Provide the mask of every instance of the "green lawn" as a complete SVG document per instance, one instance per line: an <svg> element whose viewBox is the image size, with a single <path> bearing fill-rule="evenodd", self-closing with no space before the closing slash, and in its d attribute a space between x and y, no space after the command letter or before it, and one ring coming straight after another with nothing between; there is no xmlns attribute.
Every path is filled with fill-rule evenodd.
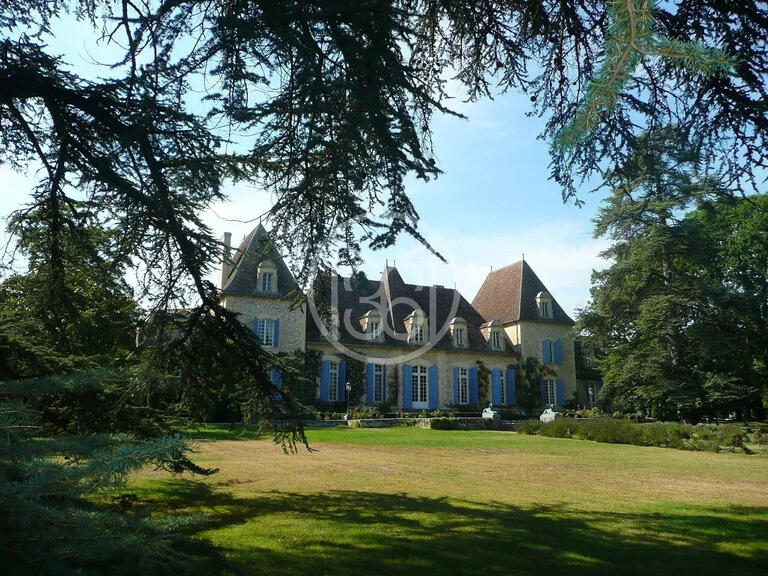
<svg viewBox="0 0 768 576"><path fill-rule="evenodd" d="M404 429L336 429L309 431L314 452L286 455L268 439L250 439L220 428L209 433L216 441L201 441L196 459L201 464L220 467L222 472L205 480L171 479L151 471L134 479L134 490L157 506L157 513L202 510L210 515L212 525L200 534L221 548L238 573L279 575L396 574L444 575L449 574L584 573L589 572L655 574L765 574L768 569L768 455L718 454L602 444L499 432Z"/></svg>

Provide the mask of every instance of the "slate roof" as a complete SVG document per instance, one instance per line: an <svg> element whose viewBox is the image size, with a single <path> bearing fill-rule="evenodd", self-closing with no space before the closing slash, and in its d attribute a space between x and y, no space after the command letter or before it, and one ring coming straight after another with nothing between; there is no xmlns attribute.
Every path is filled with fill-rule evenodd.
<svg viewBox="0 0 768 576"><path fill-rule="evenodd" d="M222 295L254 295L283 298L287 296L296 289L295 279L270 240L267 232L263 225L259 224L250 234L246 236L232 256L233 262L233 267L224 284ZM268 295L257 291L257 273L259 265L263 260L270 260L275 264L277 275L277 284L278 292Z"/></svg>
<svg viewBox="0 0 768 576"><path fill-rule="evenodd" d="M427 318L427 324L431 326L433 317L438 330L457 316L467 321L467 347L460 349L489 353L508 354L514 349L508 342L506 351L492 351L480 329L487 322L457 290L438 286L425 286L405 283L395 267L387 267L379 280L358 280L340 277L325 277L315 285L315 299L322 303L328 304L332 280L337 282L338 306L341 316L339 324L339 342L347 344L381 346L418 347L385 333L383 342L370 343L349 330L349 325L362 332L359 319L375 306L366 300L375 299L383 310L381 321L397 334L406 334L404 319L414 310L413 302L422 309ZM324 338L312 314L307 313L307 342L325 342ZM455 350L450 332L446 331L442 338L435 344L433 348ZM456 310L452 311L455 300Z"/></svg>
<svg viewBox="0 0 768 576"><path fill-rule="evenodd" d="M548 291L544 285L527 262L523 260L489 273L472 303L475 309L486 318L490 320L499 320L504 323L514 322L524 320L540 320L536 300L536 296L539 292ZM547 321L558 323L574 324L573 321L552 296L553 319Z"/></svg>

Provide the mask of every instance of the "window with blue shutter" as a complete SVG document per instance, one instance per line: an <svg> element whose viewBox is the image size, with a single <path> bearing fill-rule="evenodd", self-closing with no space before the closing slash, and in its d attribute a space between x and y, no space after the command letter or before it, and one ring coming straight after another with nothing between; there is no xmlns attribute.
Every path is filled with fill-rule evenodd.
<svg viewBox="0 0 768 576"><path fill-rule="evenodd" d="M459 383L459 368L455 366L454 371L454 404L460 404Z"/></svg>
<svg viewBox="0 0 768 576"><path fill-rule="evenodd" d="M279 346L280 319L275 319L274 324L274 345L275 347Z"/></svg>
<svg viewBox="0 0 768 576"><path fill-rule="evenodd" d="M475 405L479 404L478 393L478 368L474 367L469 370L469 390L470 396L469 400L470 404Z"/></svg>
<svg viewBox="0 0 768 576"><path fill-rule="evenodd" d="M548 340L544 340L542 343L542 358L544 364L548 364L552 363L552 343Z"/></svg>
<svg viewBox="0 0 768 576"><path fill-rule="evenodd" d="M403 409L410 410L412 406L412 366L405 364L403 366Z"/></svg>
<svg viewBox="0 0 768 576"><path fill-rule="evenodd" d="M502 405L501 376L501 369L493 369L492 374L492 403L495 405Z"/></svg>
<svg viewBox="0 0 768 576"><path fill-rule="evenodd" d="M433 365L429 369L428 375L429 379L429 409L436 410L439 406L439 372L437 366Z"/></svg>
<svg viewBox="0 0 768 576"><path fill-rule="evenodd" d="M563 348L563 344L562 340L558 340L554 342L554 362L557 364L563 364L564 360Z"/></svg>
<svg viewBox="0 0 768 576"><path fill-rule="evenodd" d="M565 387L564 380L561 378L557 380L556 387L556 404L559 406L564 406L565 402Z"/></svg>
<svg viewBox="0 0 768 576"><path fill-rule="evenodd" d="M330 360L324 360L321 365L320 401L329 402L330 375Z"/></svg>
<svg viewBox="0 0 768 576"><path fill-rule="evenodd" d="M339 390L338 391L338 397L339 401L346 401L346 361L341 361L343 362L339 362L338 383Z"/></svg>
<svg viewBox="0 0 768 576"><path fill-rule="evenodd" d="M374 364L368 363L366 366L366 402L370 404L374 402Z"/></svg>
<svg viewBox="0 0 768 576"><path fill-rule="evenodd" d="M516 373L514 369L511 369L506 371L506 385L507 389L506 400L507 405L514 406L516 405Z"/></svg>
<svg viewBox="0 0 768 576"><path fill-rule="evenodd" d="M252 324L252 329L253 331L260 343L260 340L258 335L259 333L259 320L256 316L255 318L254 316Z"/></svg>

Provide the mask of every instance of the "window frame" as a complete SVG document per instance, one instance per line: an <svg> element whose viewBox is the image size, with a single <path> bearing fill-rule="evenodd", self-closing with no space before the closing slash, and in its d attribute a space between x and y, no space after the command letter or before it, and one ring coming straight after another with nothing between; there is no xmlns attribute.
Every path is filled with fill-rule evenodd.
<svg viewBox="0 0 768 576"><path fill-rule="evenodd" d="M368 320L368 330L371 340L379 341L381 332L381 323L377 320Z"/></svg>
<svg viewBox="0 0 768 576"><path fill-rule="evenodd" d="M258 319L257 332L257 337L261 346L265 348L270 348L274 347L275 319ZM271 330L267 331L267 323L271 323ZM267 343L267 335L269 335L269 343Z"/></svg>
<svg viewBox="0 0 768 576"><path fill-rule="evenodd" d="M414 322L412 325L412 332L413 336L412 338L412 342L417 343L423 343L424 341L425 328L424 323L420 322Z"/></svg>
<svg viewBox="0 0 768 576"><path fill-rule="evenodd" d="M457 400L457 404L468 405L469 403L469 370L463 367L459 367L458 378L458 388L459 396Z"/></svg>
<svg viewBox="0 0 768 576"><path fill-rule="evenodd" d="M545 379L545 404L548 406L552 406L557 405L556 390L556 380L549 379Z"/></svg>
<svg viewBox="0 0 768 576"><path fill-rule="evenodd" d="M459 347L464 347L465 345L465 336L464 332L465 332L463 327L456 327L456 346Z"/></svg>
<svg viewBox="0 0 768 576"><path fill-rule="evenodd" d="M339 402L339 363L330 359L329 364L329 387L328 394L329 402Z"/></svg>
<svg viewBox="0 0 768 576"><path fill-rule="evenodd" d="M429 397L429 390L428 371L425 366L413 365L411 373L411 400L412 406L418 404L417 408L428 405ZM423 390L423 401L419 393Z"/></svg>
<svg viewBox="0 0 768 576"><path fill-rule="evenodd" d="M501 393L500 395L501 405L507 405L506 392L505 372L502 368L499 372L499 377L500 389Z"/></svg>
<svg viewBox="0 0 768 576"><path fill-rule="evenodd" d="M497 330L493 330L491 334L491 338L492 346L494 349L499 350L502 348L501 343L501 335L499 331Z"/></svg>
<svg viewBox="0 0 768 576"><path fill-rule="evenodd" d="M380 403L384 402L386 381L385 378L385 368L383 364L374 364L373 371L373 397L372 401L375 403ZM377 383L377 379L381 379L379 383ZM378 387L380 384L380 390Z"/></svg>
<svg viewBox="0 0 768 576"><path fill-rule="evenodd" d="M265 293L272 293L274 284L274 273L271 271L266 271L261 273L261 291Z"/></svg>

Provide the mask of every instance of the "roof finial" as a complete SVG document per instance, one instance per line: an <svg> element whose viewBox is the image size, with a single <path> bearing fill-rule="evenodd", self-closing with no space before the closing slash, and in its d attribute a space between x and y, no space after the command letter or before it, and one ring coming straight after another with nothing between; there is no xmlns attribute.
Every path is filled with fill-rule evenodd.
<svg viewBox="0 0 768 576"><path fill-rule="evenodd" d="M491 264L490 268L490 272L493 272L493 267Z"/></svg>
<svg viewBox="0 0 768 576"><path fill-rule="evenodd" d="M525 261L525 256L523 251L522 256L522 261Z"/></svg>
<svg viewBox="0 0 768 576"><path fill-rule="evenodd" d="M388 258L384 261L386 262L385 267L387 270L389 267L388 262Z"/></svg>
<svg viewBox="0 0 768 576"><path fill-rule="evenodd" d="M396 268L396 259L393 259L393 268Z"/></svg>

